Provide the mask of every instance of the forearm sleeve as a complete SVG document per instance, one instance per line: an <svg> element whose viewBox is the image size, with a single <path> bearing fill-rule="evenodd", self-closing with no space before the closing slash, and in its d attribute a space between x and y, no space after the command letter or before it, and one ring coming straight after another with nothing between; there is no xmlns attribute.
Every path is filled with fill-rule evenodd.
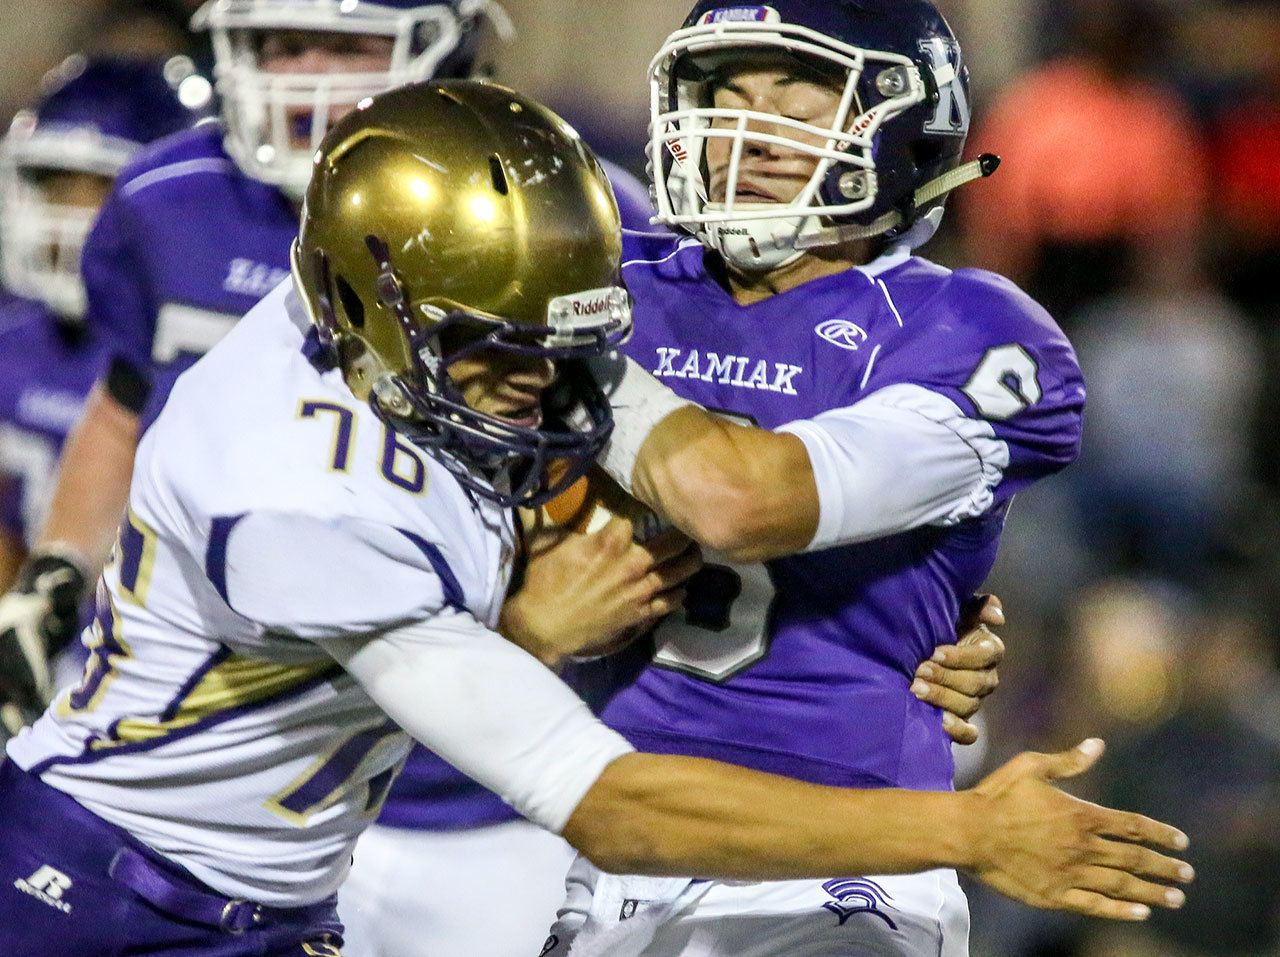
<svg viewBox="0 0 1280 957"><path fill-rule="evenodd" d="M818 530L807 550L812 551L880 538L927 525L950 525L984 513L994 502L994 491L1009 464L1009 450L987 422L967 417L947 397L915 385L890 386L855 404L779 428L798 437L807 449L819 495L820 511Z"/></svg>
<svg viewBox="0 0 1280 957"><path fill-rule="evenodd" d="M618 734L602 725L568 687L536 660L466 614L446 611L426 622L374 636L357 636L326 641L322 644L404 730L454 766L494 792L535 823L559 834L580 802L609 764L634 749Z"/></svg>

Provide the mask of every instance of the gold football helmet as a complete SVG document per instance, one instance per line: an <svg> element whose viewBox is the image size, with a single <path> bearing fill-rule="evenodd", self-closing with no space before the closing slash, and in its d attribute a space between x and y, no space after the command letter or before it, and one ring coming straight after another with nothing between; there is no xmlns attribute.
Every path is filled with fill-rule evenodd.
<svg viewBox="0 0 1280 957"><path fill-rule="evenodd" d="M548 109L504 87L480 81L445 81L407 86L365 101L330 131L317 152L292 257L294 276L325 352L341 367L349 387L392 427L440 456L464 485L504 504L538 504L576 480L607 441L613 425L607 403L578 362L615 348L631 329L630 299L620 284L621 226L612 191L599 163L572 128ZM489 349L558 361L561 378L544 402L544 424L534 429L469 408L448 375L449 365ZM581 431L567 427L556 411L585 406L592 425ZM571 466L551 481L547 466L555 458Z"/></svg>

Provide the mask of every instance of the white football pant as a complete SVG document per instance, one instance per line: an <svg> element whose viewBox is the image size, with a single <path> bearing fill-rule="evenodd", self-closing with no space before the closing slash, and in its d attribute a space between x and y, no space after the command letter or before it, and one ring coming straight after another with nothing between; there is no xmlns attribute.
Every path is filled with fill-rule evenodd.
<svg viewBox="0 0 1280 957"><path fill-rule="evenodd" d="M888 957L968 957L969 914L966 900L953 870L938 870L912 875L755 883L619 877L601 872L583 858L576 859L568 874L566 900L543 948L543 957Z"/></svg>
<svg viewBox="0 0 1280 957"><path fill-rule="evenodd" d="M574 853L565 840L522 819L488 827L454 832L432 832L373 826L361 836L356 846L352 871L339 892L338 911L346 929L343 957L530 957L536 951L564 896L565 875Z"/></svg>

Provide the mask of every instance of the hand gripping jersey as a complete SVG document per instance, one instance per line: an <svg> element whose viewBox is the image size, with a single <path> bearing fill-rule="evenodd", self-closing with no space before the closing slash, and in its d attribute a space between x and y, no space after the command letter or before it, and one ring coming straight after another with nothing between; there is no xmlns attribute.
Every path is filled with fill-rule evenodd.
<svg viewBox="0 0 1280 957"><path fill-rule="evenodd" d="M61 331L56 317L43 304L15 297L0 302L0 521L10 535L30 548L43 523L52 495L59 457L66 437L79 418L84 401L103 367L101 352L84 337Z"/></svg>
<svg viewBox="0 0 1280 957"><path fill-rule="evenodd" d="M85 247L83 265L89 303L87 321L115 361L122 361L151 382L152 394L143 413L144 428L158 414L176 378L233 328L237 320L289 274L289 249L298 231L298 214L281 191L246 176L225 153L223 127L209 123L159 142L143 154L122 173ZM517 816L509 806L419 747L398 780L386 807L383 822L396 826L452 830L511 820ZM646 191L631 174L605 163L625 226L647 230L650 213Z"/></svg>
<svg viewBox="0 0 1280 957"><path fill-rule="evenodd" d="M249 315L218 348L184 376L139 449L126 520L100 590L89 663L80 686L65 692L38 724L8 746L14 761L227 894L283 906L323 899L339 886L358 832L377 815L391 780L410 750L410 740L319 644L326 640L423 622L454 608L492 626L505 596L514 547L509 513L465 493L444 467L391 432L347 390L338 371L319 372L304 353L306 321L286 284Z"/></svg>
<svg viewBox="0 0 1280 957"><path fill-rule="evenodd" d="M825 425L838 437L841 418L853 412L863 423L929 421L950 437L948 456L972 448L974 483L954 501L933 503L938 516L925 525L909 515L878 515L896 529L886 537L747 567L734 567L713 557L690 587L685 609L658 628L653 664L639 666L603 710L603 719L642 750L709 757L827 785L949 789L954 768L939 711L909 693L915 669L941 643L953 641L959 605L981 585L992 566L1009 501L1018 490L1068 464L1077 453L1085 391L1069 343L1044 311L1009 282L982 271L945 269L898 249L865 267L817 280L749 307L739 307L705 269L702 246L649 240L624 267L624 277L636 301L635 332L626 352L685 398L770 430L785 426L799 434ZM892 502L884 487L864 490L874 514L877 494ZM821 489L827 463L814 461Z"/></svg>

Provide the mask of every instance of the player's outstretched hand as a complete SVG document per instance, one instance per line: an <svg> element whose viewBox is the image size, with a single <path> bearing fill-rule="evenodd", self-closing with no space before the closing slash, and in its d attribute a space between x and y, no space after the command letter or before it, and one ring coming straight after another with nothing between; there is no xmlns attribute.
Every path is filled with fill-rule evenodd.
<svg viewBox="0 0 1280 957"><path fill-rule="evenodd" d="M39 715L50 701L53 691L50 659L64 647L75 634L80 600L85 587L85 577L76 564L60 556L49 554L36 554L24 564L12 589L0 598L0 719L10 734L15 734Z"/></svg>
<svg viewBox="0 0 1280 957"><path fill-rule="evenodd" d="M1041 909L1056 909L1116 920L1139 921L1148 918L1152 907L1178 908L1186 900L1182 891L1170 885L1189 882L1195 875L1190 865L1143 845L1179 852L1187 847L1187 837L1175 828L1137 814L1109 809L1072 797L1050 783L1086 772L1103 753L1104 743L1090 738L1074 749L1054 754L1022 753L990 775L967 794L974 800L975 859L968 869L977 877L1003 894Z"/></svg>
<svg viewBox="0 0 1280 957"><path fill-rule="evenodd" d="M530 557L521 587L503 606L501 633L547 663L554 664L569 656L593 656L611 653L680 607L685 597L684 584L703 564L698 547L678 531L668 531L638 545L633 539L633 525L629 519L614 517L600 530L591 534L561 533Z"/></svg>
<svg viewBox="0 0 1280 957"><path fill-rule="evenodd" d="M974 744L979 738L979 727L969 721L981 707L984 698L995 690L999 683L998 668L1005 655L1004 642L989 628L1004 625L1005 619L1000 599L993 595L978 595L965 604L957 629L957 644L940 646L931 658L918 667L911 690L919 699L942 709L944 730L954 742L964 745Z"/></svg>

